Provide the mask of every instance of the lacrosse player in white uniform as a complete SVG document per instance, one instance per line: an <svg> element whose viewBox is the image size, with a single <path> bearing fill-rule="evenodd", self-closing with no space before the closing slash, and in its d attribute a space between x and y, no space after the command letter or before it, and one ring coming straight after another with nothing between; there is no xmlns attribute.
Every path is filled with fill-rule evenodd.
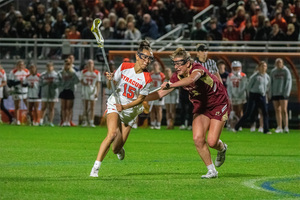
<svg viewBox="0 0 300 200"><path fill-rule="evenodd" d="M83 126L87 126L89 122L90 127L95 127L94 122L94 114L95 102L97 101L100 89L100 85L101 79L100 72L94 68L94 62L91 58L87 63L86 67L81 73L82 94L82 98L84 102L84 117L85 119L82 125Z"/></svg>
<svg viewBox="0 0 300 200"><path fill-rule="evenodd" d="M27 86L23 84L25 79L29 74L29 70L25 68L25 65L23 60L18 60L16 66L16 68L11 71L8 78L8 86L13 88L13 94L12 96L14 101L15 111L15 117L17 120L17 125L21 125L20 119L21 119L20 113L19 112L21 99L26 106L27 104L27 96L28 88Z"/></svg>
<svg viewBox="0 0 300 200"><path fill-rule="evenodd" d="M3 88L7 83L7 79L5 71L2 67L0 63L0 105L1 103L1 99L3 98ZM0 123L2 123L1 112L1 105L0 106Z"/></svg>
<svg viewBox="0 0 300 200"><path fill-rule="evenodd" d="M233 61L231 65L232 71L228 76L226 82L228 95L231 102L232 108L232 110L229 116L230 126L232 129L242 116L243 114L243 106L246 102L246 95L247 85L248 83L246 74L242 72L242 65L240 61Z"/></svg>
<svg viewBox="0 0 300 200"><path fill-rule="evenodd" d="M148 65L153 61L153 54L148 41L142 41L135 56L137 61L134 63L122 63L121 65L114 74L110 73L105 73L108 80L113 80L116 84L116 92L110 96L107 102L107 124L108 130L106 138L101 143L97 158L91 171L90 176L93 177L98 177L98 172L102 162L108 152L111 145L114 154L117 154L118 159L123 160L125 156L125 151L123 147L127 139L132 127L136 122L137 117L143 110L143 106L142 104L144 100L149 93L152 82L151 76L147 69ZM109 88L110 84L108 84Z"/></svg>

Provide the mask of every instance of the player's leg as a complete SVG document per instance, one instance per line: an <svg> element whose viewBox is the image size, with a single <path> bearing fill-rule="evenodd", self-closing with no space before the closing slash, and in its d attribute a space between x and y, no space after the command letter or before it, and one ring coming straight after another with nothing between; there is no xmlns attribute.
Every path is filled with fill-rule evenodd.
<svg viewBox="0 0 300 200"><path fill-rule="evenodd" d="M34 114L34 118L35 120L34 124L36 127L39 123L39 117L38 113L39 103L41 102L34 102L34 112L33 110Z"/></svg>
<svg viewBox="0 0 300 200"><path fill-rule="evenodd" d="M49 124L50 126L54 126L53 122L54 116L54 110L55 102L48 102L49 108L48 107L49 113Z"/></svg>
<svg viewBox="0 0 300 200"><path fill-rule="evenodd" d="M170 118L171 124L170 125L171 129L174 129L174 126L176 114L176 104L170 104Z"/></svg>
<svg viewBox="0 0 300 200"><path fill-rule="evenodd" d="M20 115L19 111L20 107L20 99L15 98L14 103L15 111L14 116L15 114L16 124L18 125L22 124L20 122L20 118L19 113Z"/></svg>
<svg viewBox="0 0 300 200"><path fill-rule="evenodd" d="M119 160L123 160L125 156L125 151L123 147L127 140L132 126L126 125L123 123L121 123L121 134L118 134L115 139L115 140L112 145L113 153L114 151L115 155L116 153Z"/></svg>
<svg viewBox="0 0 300 200"><path fill-rule="evenodd" d="M62 126L66 126L67 124L66 125L67 121L67 113L66 108L67 110L66 106L67 108L67 100L65 99L61 99L61 112L62 122Z"/></svg>
<svg viewBox="0 0 300 200"><path fill-rule="evenodd" d="M48 102L42 101L41 112L40 126L41 125L43 125L44 119L46 113L47 105L48 107Z"/></svg>
<svg viewBox="0 0 300 200"><path fill-rule="evenodd" d="M280 103L280 101L278 100L273 100L273 104L276 117L277 127L275 131L277 133L282 132L282 118L281 114L282 110L281 112L282 109Z"/></svg>
<svg viewBox="0 0 300 200"><path fill-rule="evenodd" d="M152 105L152 108L150 112L150 126L151 124L150 128L153 129L155 128L156 122L156 111L155 106L153 101L149 103L153 104Z"/></svg>
<svg viewBox="0 0 300 200"><path fill-rule="evenodd" d="M34 115L33 117L33 112L34 102L28 102L28 108L27 117L28 125L32 125L33 123Z"/></svg>
<svg viewBox="0 0 300 200"><path fill-rule="evenodd" d="M271 134L271 132L269 130L269 119L267 105L266 101L266 97L261 95L260 96L258 99L258 106L261 108L263 117L263 124L264 134Z"/></svg>
<svg viewBox="0 0 300 200"><path fill-rule="evenodd" d="M155 129L161 129L162 114L162 107L161 105L157 105L154 107L156 111L156 120L157 120L156 124Z"/></svg>
<svg viewBox="0 0 300 200"><path fill-rule="evenodd" d="M83 102L84 103L83 110L83 119L82 126L85 127L88 125L88 119L89 121L88 116L88 102L89 104L88 100L84 99Z"/></svg>
<svg viewBox="0 0 300 200"><path fill-rule="evenodd" d="M113 142L119 133L119 135L121 135L120 128L120 123L119 114L114 112L113 113L109 113L107 116L107 124L108 130L106 138L103 140L100 146L98 153L97 158L91 171L90 176L93 177L98 177L98 172L100 167L103 160L107 154L109 150L110 146Z"/></svg>
<svg viewBox="0 0 300 200"><path fill-rule="evenodd" d="M288 105L288 101L287 99L283 99L279 101L280 103L281 110L282 114L282 119L284 127L284 131L288 133L289 132L288 123L288 111L287 109Z"/></svg>
<svg viewBox="0 0 300 200"><path fill-rule="evenodd" d="M89 119L89 123L91 127L95 127L94 122L94 116L95 102L94 100L89 100L90 108Z"/></svg>

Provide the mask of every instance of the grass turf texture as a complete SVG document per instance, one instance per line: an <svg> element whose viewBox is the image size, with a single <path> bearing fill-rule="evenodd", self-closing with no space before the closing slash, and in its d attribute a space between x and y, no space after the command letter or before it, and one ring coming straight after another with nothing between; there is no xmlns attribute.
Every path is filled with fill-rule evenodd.
<svg viewBox="0 0 300 200"><path fill-rule="evenodd" d="M228 144L226 161L222 167L218 168L220 178L208 180L199 178L208 171L197 153L193 143L191 131L167 130L163 126L161 130L137 129L132 131L125 146L126 158L121 162L110 150L102 164L98 178L88 177L98 152L99 146L106 134L106 128L100 127L95 128L67 127L35 127L0 125L0 199L139 199L291 199L300 198L300 130L291 130L289 134L278 134L266 135L259 133L250 133L247 128L237 134L224 130L220 138ZM211 150L213 161L217 154L216 150Z"/></svg>

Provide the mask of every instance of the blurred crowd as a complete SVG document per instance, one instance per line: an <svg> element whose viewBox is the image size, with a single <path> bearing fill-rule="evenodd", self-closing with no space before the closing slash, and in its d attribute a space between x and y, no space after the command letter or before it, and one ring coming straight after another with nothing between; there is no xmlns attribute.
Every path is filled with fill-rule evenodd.
<svg viewBox="0 0 300 200"><path fill-rule="evenodd" d="M168 32L180 24L184 24L187 30L183 33L186 39L199 40L228 40L232 41L241 40L247 41L251 40L262 41L299 41L300 0L244 0L240 1L224 0L220 1L214 0L205 0L201 1L189 0L141 0L137 1L127 0L114 0L110 1L104 0L55 0L47 1L46 5L42 4L39 0L32 0L27 6L27 10L22 12L16 9L14 3L10 4L7 8L0 11L0 38L41 38L45 39L50 38L54 39L58 38L75 39L95 39L90 30L94 18L101 18L103 22L101 29L104 39L116 39L120 40L125 39L131 40L150 39L156 39ZM211 4L215 5L214 12L210 15L201 16L203 21L206 17L211 17L209 23L202 25L201 19L196 20L196 24L193 28L191 18ZM2 58L9 58L23 53L23 49L17 50L12 47L1 47L1 54ZM61 49L40 49L40 53L39 58L50 58L61 54ZM226 7L235 1L236 6L229 10Z"/></svg>

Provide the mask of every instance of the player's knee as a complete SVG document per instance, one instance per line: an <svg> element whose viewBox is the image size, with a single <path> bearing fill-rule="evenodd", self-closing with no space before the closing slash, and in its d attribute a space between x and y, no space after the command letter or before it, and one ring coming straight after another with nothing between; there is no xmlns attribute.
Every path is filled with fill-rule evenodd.
<svg viewBox="0 0 300 200"><path fill-rule="evenodd" d="M196 146L201 147L201 146L205 145L205 141L202 137L195 135L193 137L194 142Z"/></svg>
<svg viewBox="0 0 300 200"><path fill-rule="evenodd" d="M115 131L111 131L113 132L109 132L107 136L108 140L111 142L113 142L117 135L117 132Z"/></svg>
<svg viewBox="0 0 300 200"><path fill-rule="evenodd" d="M218 142L219 141L212 138L208 138L207 141L208 146L211 148L215 148L217 146Z"/></svg>

